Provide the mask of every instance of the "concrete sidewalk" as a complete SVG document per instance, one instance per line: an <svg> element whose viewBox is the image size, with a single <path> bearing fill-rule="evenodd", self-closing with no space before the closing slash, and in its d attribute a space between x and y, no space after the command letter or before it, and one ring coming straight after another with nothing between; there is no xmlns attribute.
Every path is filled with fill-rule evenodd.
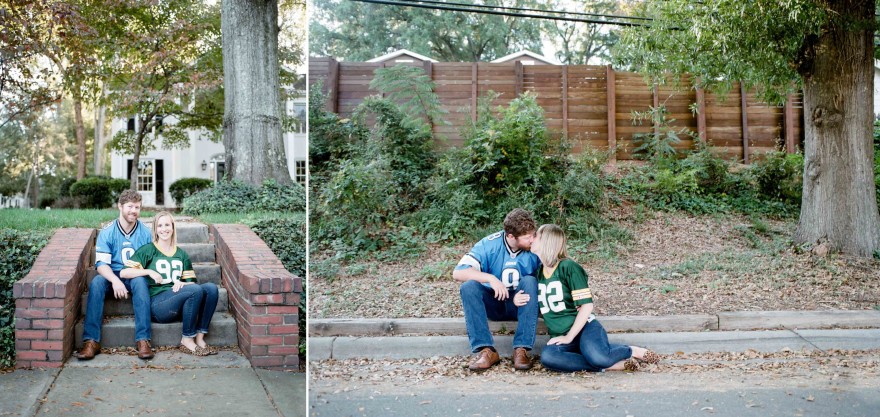
<svg viewBox="0 0 880 417"><path fill-rule="evenodd" d="M134 356L102 354L91 361L82 362L70 358L63 368L54 370L20 370L0 376L0 416L127 416L143 414L205 416L239 416L244 415L294 417L306 417L306 376L302 373L275 371L252 368L244 355L229 351L221 351L217 356L195 357L174 351L160 351L152 361L141 361Z"/></svg>
<svg viewBox="0 0 880 417"><path fill-rule="evenodd" d="M880 349L880 311L867 310L863 311L777 311L725 312L712 315L640 316L608 316L598 318L608 332L610 341L616 343L644 346L663 354L718 352L743 352L751 349L762 352L772 352L787 348L793 350L866 349ZM471 354L463 318L430 318L426 319L309 319L309 360L362 358L383 359L411 359ZM518 323L514 322L490 322L497 348L502 355L512 355L512 333ZM539 321L534 353L538 355L548 339L543 321Z"/></svg>

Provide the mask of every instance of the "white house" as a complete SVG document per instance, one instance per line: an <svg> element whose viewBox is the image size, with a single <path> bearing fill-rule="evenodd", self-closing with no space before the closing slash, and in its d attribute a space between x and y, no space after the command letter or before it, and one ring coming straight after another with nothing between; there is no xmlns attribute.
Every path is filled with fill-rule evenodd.
<svg viewBox="0 0 880 417"><path fill-rule="evenodd" d="M414 63L421 64L425 62L430 62L434 63L438 62L437 60L405 49L401 49L372 59L365 62L372 63L388 63L392 64L403 63Z"/></svg>
<svg viewBox="0 0 880 417"><path fill-rule="evenodd" d="M873 103L873 111L875 115L875 118L880 117L880 60L874 59L874 80Z"/></svg>
<svg viewBox="0 0 880 417"><path fill-rule="evenodd" d="M492 63L503 63L520 61L524 65L560 65L562 64L555 59L543 56L527 50L521 50L521 51L493 60Z"/></svg>
<svg viewBox="0 0 880 417"><path fill-rule="evenodd" d="M169 186L181 178L193 177L210 179L216 182L224 177L225 171L225 149L223 144L212 142L206 132L192 130L187 133L190 139L190 147L183 149L162 149L160 136L158 148L141 155L139 163L139 173L138 190L143 197L143 205L149 207L176 207L179 202L173 201L169 191ZM307 101L303 76L302 86L296 85L297 90L303 93L285 103L287 114L300 120L296 131L283 133L283 137L289 173L294 180L305 186L308 154L307 123ZM111 153L111 177L129 179L133 155ZM111 121L111 136L124 129L134 130L138 128L135 118L117 118ZM166 123L175 123L171 117Z"/></svg>

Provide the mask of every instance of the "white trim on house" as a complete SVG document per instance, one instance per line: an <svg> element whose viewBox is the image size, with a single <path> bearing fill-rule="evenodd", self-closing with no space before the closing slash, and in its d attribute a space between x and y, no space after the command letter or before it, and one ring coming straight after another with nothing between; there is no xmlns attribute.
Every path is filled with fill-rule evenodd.
<svg viewBox="0 0 880 417"><path fill-rule="evenodd" d="M529 57L535 60L540 61L541 64L556 65L561 65L561 63L554 59L537 54L528 50L521 50L521 51L513 53L503 57L490 61L493 63L502 63L507 62L514 61L518 58ZM526 60L522 60L524 65L528 65Z"/></svg>
<svg viewBox="0 0 880 417"><path fill-rule="evenodd" d="M405 49L401 49L366 61L366 62L371 63L375 63L388 61L403 55L407 55L413 58L423 61L428 61L433 63L437 63L438 61L423 55Z"/></svg>

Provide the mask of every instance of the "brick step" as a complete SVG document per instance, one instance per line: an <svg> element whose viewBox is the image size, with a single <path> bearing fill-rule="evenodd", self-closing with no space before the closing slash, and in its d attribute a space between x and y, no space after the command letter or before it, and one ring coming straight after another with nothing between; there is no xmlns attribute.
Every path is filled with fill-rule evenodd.
<svg viewBox="0 0 880 417"><path fill-rule="evenodd" d="M199 263L193 262L193 268L199 283L212 282L220 286L221 282L221 270L219 265L213 262L201 262ZM91 282L91 281L98 273L93 265L87 272L86 279L86 289Z"/></svg>
<svg viewBox="0 0 880 417"><path fill-rule="evenodd" d="M179 244L200 243L210 243L210 238L208 230L208 226L202 223L185 221L176 218L177 238ZM149 228L151 229L153 217L139 219Z"/></svg>
<svg viewBox="0 0 880 417"><path fill-rule="evenodd" d="M130 298L120 300L115 298L112 293L108 291L104 304L104 308L103 313L105 317L114 316L133 315L133 305ZM218 303L216 312L228 312L228 294L226 288L218 287ZM81 314L84 316L87 310L87 302L88 292L82 294L81 299Z"/></svg>
<svg viewBox="0 0 880 417"><path fill-rule="evenodd" d="M106 319L102 327L102 338L101 343L102 347L123 347L134 346L134 336L135 332L133 316L117 316ZM235 319L228 313L218 313L213 316L206 339L209 344L220 346L238 346L237 332ZM152 323L152 346L175 346L179 345L182 333L182 322L165 324ZM77 350L82 346L82 340L83 324L81 319L76 325L75 333Z"/></svg>

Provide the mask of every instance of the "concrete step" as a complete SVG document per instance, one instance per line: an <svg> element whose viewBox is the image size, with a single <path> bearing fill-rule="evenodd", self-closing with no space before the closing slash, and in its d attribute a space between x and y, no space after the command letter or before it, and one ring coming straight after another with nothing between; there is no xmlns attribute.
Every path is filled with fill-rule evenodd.
<svg viewBox="0 0 880 417"><path fill-rule="evenodd" d="M134 346L134 325L133 316L117 316L106 319L102 327L101 347L123 347ZM228 313L216 313L213 317L206 340L210 344L220 346L234 346L238 345L235 319ZM165 324L152 323L152 346L178 346L182 335L182 322ZM83 324L81 319L77 324L75 331L77 348L81 348L82 340Z"/></svg>
<svg viewBox="0 0 880 417"><path fill-rule="evenodd" d="M192 263L201 263L216 262L215 249L215 245L212 243L182 243L177 246L186 252L187 252Z"/></svg>
<svg viewBox="0 0 880 417"><path fill-rule="evenodd" d="M199 262L201 263L193 262L193 268L199 283L212 282L220 286L221 282L221 274L220 266L213 262ZM86 287L91 283L91 280L98 274L94 266L88 269L86 277L87 280Z"/></svg>
<svg viewBox="0 0 880 417"><path fill-rule="evenodd" d="M113 294L108 292L104 305L103 313L105 317L113 316L134 315L133 306L130 298L121 300L114 298ZM228 294L225 288L220 287L218 290L218 303L216 312L228 312ZM81 313L85 316L87 309L87 300L88 294L86 291L81 298Z"/></svg>

